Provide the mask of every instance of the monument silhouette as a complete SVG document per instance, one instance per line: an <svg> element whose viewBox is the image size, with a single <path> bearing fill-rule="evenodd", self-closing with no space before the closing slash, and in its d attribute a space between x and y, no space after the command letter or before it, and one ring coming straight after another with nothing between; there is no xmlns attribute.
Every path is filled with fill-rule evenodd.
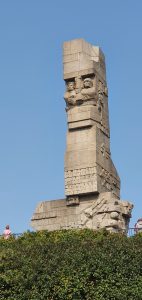
<svg viewBox="0 0 142 300"><path fill-rule="evenodd" d="M108 104L108 91L106 77L105 57L101 49L88 43L82 39L76 39L64 43L63 52L64 77L66 88L64 96L66 105L67 123L67 138L64 168L65 186L65 199L46 201L39 203L33 216L31 222L31 226L37 230L42 230L46 229L50 231L63 229L78 228L89 228L97 230L101 228L105 228L112 232L127 232L132 208L134 206L127 201L120 200L120 179L116 169L111 158L110 145L110 134Z"/></svg>

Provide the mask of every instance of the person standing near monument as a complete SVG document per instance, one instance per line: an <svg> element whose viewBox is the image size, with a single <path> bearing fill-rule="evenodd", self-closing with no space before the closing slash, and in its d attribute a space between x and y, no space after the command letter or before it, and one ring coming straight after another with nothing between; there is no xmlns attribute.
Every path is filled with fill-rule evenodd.
<svg viewBox="0 0 142 300"><path fill-rule="evenodd" d="M11 235L11 232L9 224L8 226L7 224L3 233L4 239L8 239Z"/></svg>
<svg viewBox="0 0 142 300"><path fill-rule="evenodd" d="M135 225L135 230L134 228L135 232L135 233L142 232L142 218L138 219L136 224Z"/></svg>

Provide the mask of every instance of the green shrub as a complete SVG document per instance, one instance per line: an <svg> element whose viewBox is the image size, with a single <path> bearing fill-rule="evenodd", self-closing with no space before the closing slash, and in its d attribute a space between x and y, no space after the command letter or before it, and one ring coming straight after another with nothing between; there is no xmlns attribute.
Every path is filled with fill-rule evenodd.
<svg viewBox="0 0 142 300"><path fill-rule="evenodd" d="M139 234L131 238L118 234L111 234L106 231L97 232L86 229L84 230L74 230L50 232L45 231L34 233L26 233L17 239L11 238L8 240L0 239L0 299L17 300L77 300L81 299L86 300L142 300L142 235Z"/></svg>

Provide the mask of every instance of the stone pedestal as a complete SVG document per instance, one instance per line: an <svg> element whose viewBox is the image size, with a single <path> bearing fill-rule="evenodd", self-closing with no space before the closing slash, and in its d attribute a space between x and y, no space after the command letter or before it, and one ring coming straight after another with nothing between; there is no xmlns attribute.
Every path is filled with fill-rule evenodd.
<svg viewBox="0 0 142 300"><path fill-rule="evenodd" d="M67 138L65 158L65 193L66 199L46 202L39 204L32 218L32 227L37 230L42 229L54 230L65 228L83 228L87 227L93 229L106 228L111 231L126 231L128 227L132 206L130 203L120 201L120 179L116 169L111 159L110 146L110 135L108 105L108 92L106 80L105 61L104 55L100 48L89 44L82 39L64 42L64 51L63 55L64 69L64 77L66 88L64 98L66 103L67 125Z"/></svg>
<svg viewBox="0 0 142 300"><path fill-rule="evenodd" d="M34 214L32 218L32 227L36 230L43 230L48 229L49 231L65 229L78 228L82 229L84 228L88 228L96 230L104 228L112 232L122 232L126 233L128 228L129 223L129 219L131 216L131 212L132 206L129 202L125 201L121 201L114 197L114 195L110 192L106 192L99 195L91 195L87 198L86 196L82 196L81 200L78 204L77 202L73 203L72 201L68 207L66 199L58 200L47 201L39 203Z"/></svg>

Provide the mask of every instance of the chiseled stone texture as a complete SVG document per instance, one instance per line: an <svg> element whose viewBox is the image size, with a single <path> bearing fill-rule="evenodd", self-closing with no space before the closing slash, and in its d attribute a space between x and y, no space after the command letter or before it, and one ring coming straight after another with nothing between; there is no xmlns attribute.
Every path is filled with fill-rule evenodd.
<svg viewBox="0 0 142 300"><path fill-rule="evenodd" d="M114 191L113 192L117 197L120 197L120 180L116 169L111 159L110 146L109 124L108 107L108 93L106 80L105 63L105 58L100 48L91 45L82 39L64 42L64 78L66 85L66 90L64 97L66 103L67 121L68 125L67 134L67 143L65 157L65 195L68 197L75 195L79 195Z"/></svg>
<svg viewBox="0 0 142 300"><path fill-rule="evenodd" d="M33 216L31 225L34 229L39 230L43 230L45 229L51 231L64 229L79 228L81 229L86 228L97 230L104 228L112 232L122 231L126 232L128 228L129 220L131 216L132 205L126 201L121 201L114 196L111 192L106 192L99 195L94 196L90 195L87 199L82 197L79 203L72 203L72 205L67 206L66 199L58 200L47 201L39 203Z"/></svg>
<svg viewBox="0 0 142 300"><path fill-rule="evenodd" d="M91 228L96 230L101 228L105 228L112 232L127 231L133 205L126 201L120 201L120 179L116 169L111 159L110 146L110 134L108 104L108 92L106 79L105 58L101 49L86 42L82 38L64 43L63 57L64 71L64 77L66 88L64 99L66 104L67 124L67 139L65 157L64 173L65 179L65 193L66 199L43 202L39 203L32 218L31 225L35 230L47 230L51 231L55 230L75 228Z"/></svg>

